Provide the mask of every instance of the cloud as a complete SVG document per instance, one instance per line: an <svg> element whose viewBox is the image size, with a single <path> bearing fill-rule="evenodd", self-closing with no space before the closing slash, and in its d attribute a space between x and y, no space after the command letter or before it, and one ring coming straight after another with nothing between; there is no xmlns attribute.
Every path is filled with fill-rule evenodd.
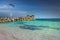
<svg viewBox="0 0 60 40"><path fill-rule="evenodd" d="M8 6L6 5L0 5L0 8L8 8Z"/></svg>
<svg viewBox="0 0 60 40"><path fill-rule="evenodd" d="M0 12L5 13L12 13L23 14L27 14L29 12L26 11L14 10L13 11L9 10L0 10Z"/></svg>
<svg viewBox="0 0 60 40"><path fill-rule="evenodd" d="M5 8L14 8L8 5L4 5L6 4L2 5L1 3L0 8L0 9Z"/></svg>
<svg viewBox="0 0 60 40"><path fill-rule="evenodd" d="M25 14L29 12L25 11L20 11L16 10L18 11L13 11L13 13Z"/></svg>
<svg viewBox="0 0 60 40"><path fill-rule="evenodd" d="M6 13L11 11L8 10L0 10L0 12Z"/></svg>
<svg viewBox="0 0 60 40"><path fill-rule="evenodd" d="M6 16L10 17L13 16L18 17L27 15L28 12L26 11L14 10L13 11L9 10L0 10L0 16L5 17Z"/></svg>

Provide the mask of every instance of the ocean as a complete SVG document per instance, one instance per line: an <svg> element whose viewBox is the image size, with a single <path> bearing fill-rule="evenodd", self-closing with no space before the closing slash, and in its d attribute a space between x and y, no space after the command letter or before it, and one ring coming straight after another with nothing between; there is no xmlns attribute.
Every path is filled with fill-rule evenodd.
<svg viewBox="0 0 60 40"><path fill-rule="evenodd" d="M35 19L37 20L27 21L22 21L14 22L10 22L0 23L0 40L60 40L60 19Z"/></svg>

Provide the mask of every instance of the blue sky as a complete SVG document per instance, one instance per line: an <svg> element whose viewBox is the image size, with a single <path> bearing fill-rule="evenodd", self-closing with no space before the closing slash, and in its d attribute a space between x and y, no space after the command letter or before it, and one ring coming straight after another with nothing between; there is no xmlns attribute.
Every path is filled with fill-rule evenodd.
<svg viewBox="0 0 60 40"><path fill-rule="evenodd" d="M30 15L35 15L36 18L60 18L60 0L0 0L0 17L6 17L4 16L10 17L12 15L15 17L23 16ZM14 7L12 7L8 4L12 4L16 6Z"/></svg>

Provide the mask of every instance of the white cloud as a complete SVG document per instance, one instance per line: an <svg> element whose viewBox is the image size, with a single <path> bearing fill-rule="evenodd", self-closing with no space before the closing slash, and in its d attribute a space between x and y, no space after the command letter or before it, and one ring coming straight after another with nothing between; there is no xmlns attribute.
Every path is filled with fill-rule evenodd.
<svg viewBox="0 0 60 40"><path fill-rule="evenodd" d="M7 13L12 13L23 14L27 14L29 12L25 11L15 10L14 11L8 10L0 10L0 12Z"/></svg>
<svg viewBox="0 0 60 40"><path fill-rule="evenodd" d="M22 16L24 16L28 14L28 12L26 11L14 10L15 11L7 10L0 10L0 15L1 13L11 16L9 17L13 16L17 16L16 17L24 15Z"/></svg>
<svg viewBox="0 0 60 40"><path fill-rule="evenodd" d="M4 5L6 4L2 5L1 3L0 8L0 9L5 8L14 8L8 5Z"/></svg>
<svg viewBox="0 0 60 40"><path fill-rule="evenodd" d="M8 8L8 6L6 5L0 5L0 8Z"/></svg>
<svg viewBox="0 0 60 40"><path fill-rule="evenodd" d="M7 12L11 12L8 10L0 10L0 12L5 12L3 13Z"/></svg>
<svg viewBox="0 0 60 40"><path fill-rule="evenodd" d="M25 14L29 12L25 11L20 11L16 10L18 11L13 11L14 13Z"/></svg>

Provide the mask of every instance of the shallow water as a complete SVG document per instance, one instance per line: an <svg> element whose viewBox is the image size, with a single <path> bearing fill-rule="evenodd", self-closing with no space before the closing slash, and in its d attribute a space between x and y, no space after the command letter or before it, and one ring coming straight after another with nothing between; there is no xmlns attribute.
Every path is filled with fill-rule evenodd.
<svg viewBox="0 0 60 40"><path fill-rule="evenodd" d="M2 38L5 38L1 40L7 39L5 40L60 40L60 22L55 21L57 22L53 21L55 22L51 21L41 21L36 20L32 21L28 21L18 22L14 22L4 23L0 23L0 40L2 35Z"/></svg>

